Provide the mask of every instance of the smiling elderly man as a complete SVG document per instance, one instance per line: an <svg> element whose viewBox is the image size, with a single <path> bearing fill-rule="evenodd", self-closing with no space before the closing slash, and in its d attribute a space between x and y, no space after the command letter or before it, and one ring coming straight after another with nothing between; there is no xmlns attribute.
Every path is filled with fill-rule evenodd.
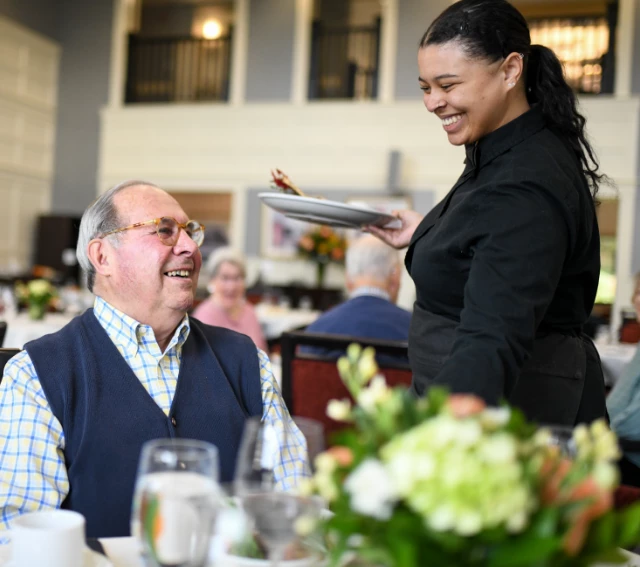
<svg viewBox="0 0 640 567"><path fill-rule="evenodd" d="M7 364L0 388L0 530L9 527L12 518L24 512L47 507L63 507L81 512L87 519L88 537L128 536L131 504L140 446L147 440L163 437L185 437L213 442L219 449L222 481L231 481L245 418L257 414L284 433L278 482L285 488L293 486L306 471L304 437L294 425L281 398L266 355L246 336L225 329L204 325L186 314L193 304L202 259L199 248L205 231L198 222L189 220L175 199L152 183L131 181L118 185L99 197L82 216L77 255L88 276L88 287L97 295L94 306L58 332L29 343Z"/></svg>

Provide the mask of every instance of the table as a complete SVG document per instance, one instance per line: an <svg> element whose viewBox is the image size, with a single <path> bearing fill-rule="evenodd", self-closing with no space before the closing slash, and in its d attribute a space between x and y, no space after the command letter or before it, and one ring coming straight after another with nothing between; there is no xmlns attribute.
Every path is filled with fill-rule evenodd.
<svg viewBox="0 0 640 567"><path fill-rule="evenodd" d="M1 347L8 348L17 348L22 349L25 343L39 338L47 334L53 333L58 331L73 319L74 315L59 313L54 313L46 314L42 320L31 320L26 313L21 313L5 319L7 323L7 331Z"/></svg>
<svg viewBox="0 0 640 567"><path fill-rule="evenodd" d="M600 356L606 385L610 387L614 385L624 369L633 357L638 347L636 344L616 343L604 343L596 342L595 345Z"/></svg>
<svg viewBox="0 0 640 567"><path fill-rule="evenodd" d="M277 339L285 332L309 325L315 321L321 313L320 311L307 309L294 309L277 305L273 305L264 303L254 306L255 311L264 333L267 340Z"/></svg>
<svg viewBox="0 0 640 567"><path fill-rule="evenodd" d="M138 553L138 543L131 537L122 537L120 538L104 538L100 540L107 555L114 567L145 567ZM10 560L10 546L0 546L0 567L7 567ZM627 552L630 560L622 567L640 567L640 556ZM226 567L219 562L216 562L216 567ZM604 565L597 565L593 567L608 567Z"/></svg>

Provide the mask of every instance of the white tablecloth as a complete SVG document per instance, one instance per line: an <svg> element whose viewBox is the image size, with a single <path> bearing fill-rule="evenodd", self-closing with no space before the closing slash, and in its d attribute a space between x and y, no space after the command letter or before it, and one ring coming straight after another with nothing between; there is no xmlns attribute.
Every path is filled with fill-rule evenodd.
<svg viewBox="0 0 640 567"><path fill-rule="evenodd" d="M66 325L74 317L72 315L57 313L46 314L42 320L35 321L29 318L24 312L20 314L6 319L7 325L7 331L1 347L8 348L23 348L25 343L43 336L44 335L56 332Z"/></svg>
<svg viewBox="0 0 640 567"><path fill-rule="evenodd" d="M279 338L282 333L288 331L311 324L317 319L321 312L319 311L303 309L293 309L276 305L264 304L259 304L255 306L255 311L264 333L267 340Z"/></svg>
<svg viewBox="0 0 640 567"><path fill-rule="evenodd" d="M138 544L132 537L124 537L122 538L105 538L100 540L109 559L114 567L145 567L143 562L138 553ZM0 546L0 566L5 567L9 567L10 556L10 546ZM629 561L622 567L640 567L640 556L629 553ZM220 562L216 562L216 567L225 567ZM596 567L606 567L605 565L593 566Z"/></svg>
<svg viewBox="0 0 640 567"><path fill-rule="evenodd" d="M606 344L608 343L595 343L601 359L605 382L609 386L613 386L621 374L625 367L632 359L638 346L634 344L616 343Z"/></svg>

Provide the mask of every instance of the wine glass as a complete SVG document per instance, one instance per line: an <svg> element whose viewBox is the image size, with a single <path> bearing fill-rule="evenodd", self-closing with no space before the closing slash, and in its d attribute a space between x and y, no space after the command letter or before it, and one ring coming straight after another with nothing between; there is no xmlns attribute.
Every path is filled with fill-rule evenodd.
<svg viewBox="0 0 640 567"><path fill-rule="evenodd" d="M319 513L318 506L313 499L300 496L292 492L285 492L278 484L278 475L283 466L280 452L286 441L287 431L283 429L276 429L272 424L263 422L257 416L246 420L237 460L234 482L235 492L258 537L267 549L271 565L275 567L282 560L286 547L297 539L296 521L303 516L314 516Z"/></svg>
<svg viewBox="0 0 640 567"><path fill-rule="evenodd" d="M206 442L187 439L157 439L144 444L141 452L132 511L132 534L141 543L143 559L146 567L205 567L208 557L210 541L221 495L218 483L218 452L215 446Z"/></svg>
<svg viewBox="0 0 640 567"><path fill-rule="evenodd" d="M560 454L569 459L574 459L576 455L577 449L575 442L573 439L573 428L569 426L551 425L542 425L541 427L545 429L549 432L548 445L553 447L557 447Z"/></svg>

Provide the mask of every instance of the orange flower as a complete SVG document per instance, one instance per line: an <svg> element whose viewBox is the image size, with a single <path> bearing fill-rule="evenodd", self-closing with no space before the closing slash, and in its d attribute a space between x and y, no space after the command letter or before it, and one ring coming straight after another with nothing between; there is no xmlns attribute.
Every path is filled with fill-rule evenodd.
<svg viewBox="0 0 640 567"><path fill-rule="evenodd" d="M325 238L329 238L332 234L332 230L330 227L326 226L321 226L319 230L319 233L321 237Z"/></svg>
<svg viewBox="0 0 640 567"><path fill-rule="evenodd" d="M310 236L303 236L300 241L300 246L304 249L308 251L314 250L313 249L314 243Z"/></svg>
<svg viewBox="0 0 640 567"><path fill-rule="evenodd" d="M586 500L587 504L576 511L573 518L573 523L570 529L565 536L563 542L563 548L569 556L576 556L580 551L584 545L591 521L601 516L611 509L613 502L613 494L599 487L592 477L588 477L575 487L572 490L569 496L569 501L575 501Z"/></svg>
<svg viewBox="0 0 640 567"><path fill-rule="evenodd" d="M335 446L328 449L327 452L335 459L339 466L343 467L347 467L351 465L354 458L351 449L345 446Z"/></svg>
<svg viewBox="0 0 640 567"><path fill-rule="evenodd" d="M448 406L455 418L465 418L479 413L485 409L486 405L482 399L476 396L464 394L454 394L449 397Z"/></svg>
<svg viewBox="0 0 640 567"><path fill-rule="evenodd" d="M344 257L344 252L342 249L338 248L334 248L331 253L332 257L335 261L341 261Z"/></svg>
<svg viewBox="0 0 640 567"><path fill-rule="evenodd" d="M559 461L552 459L547 459L543 464L541 470L541 476L545 479L542 486L541 493L541 498L544 504L549 504L558 500L560 495L560 489L562 482L571 469L571 461L563 458Z"/></svg>

